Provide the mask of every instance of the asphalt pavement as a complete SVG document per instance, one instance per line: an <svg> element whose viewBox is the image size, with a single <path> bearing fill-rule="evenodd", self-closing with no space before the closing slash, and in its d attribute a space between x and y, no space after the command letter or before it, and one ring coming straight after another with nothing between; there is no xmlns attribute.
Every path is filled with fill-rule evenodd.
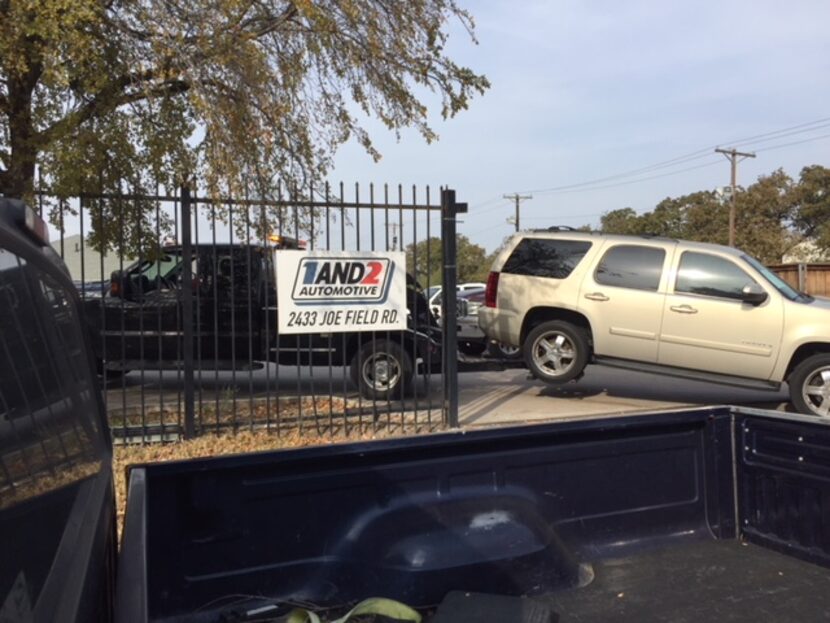
<svg viewBox="0 0 830 623"><path fill-rule="evenodd" d="M549 386L530 378L525 369L459 374L459 420L462 427L475 427L551 420L652 412L696 406L729 404L781 410L789 408L786 385L778 392L750 390L599 366L589 366L581 380L560 386ZM229 372L205 371L197 375L197 400L209 402L217 398L243 400L249 397L280 396L338 395L356 399L357 393L348 380L347 369L333 368L331 381L328 369L271 365L261 370ZM164 403L171 406L181 399L182 377L180 373L149 371L133 372L109 384L107 396L109 409L138 409L143 404ZM441 378L433 376L430 383L420 382L417 391L422 409L426 403L441 407Z"/></svg>

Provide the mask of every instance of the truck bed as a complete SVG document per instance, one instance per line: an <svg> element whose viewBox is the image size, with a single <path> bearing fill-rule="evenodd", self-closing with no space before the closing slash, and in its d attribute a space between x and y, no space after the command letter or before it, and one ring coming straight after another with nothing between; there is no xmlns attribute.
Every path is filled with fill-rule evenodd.
<svg viewBox="0 0 830 623"><path fill-rule="evenodd" d="M258 596L252 603L304 602L336 610L371 596L390 597L431 612L451 590L531 597L550 603L563 621L814 621L830 616L830 427L814 418L741 412L724 407L470 432L138 467L132 471L119 579L119 621L218 621L232 596Z"/></svg>
<svg viewBox="0 0 830 623"><path fill-rule="evenodd" d="M670 621L674 623L698 623L706 621L724 623L755 623L759 621L802 623L830 619L830 574L826 569L762 547L736 540L711 540L671 546L623 557L604 560L594 566L595 579L586 587L557 592L542 598L560 615L561 623L583 623L605 621L640 623L647 621Z"/></svg>

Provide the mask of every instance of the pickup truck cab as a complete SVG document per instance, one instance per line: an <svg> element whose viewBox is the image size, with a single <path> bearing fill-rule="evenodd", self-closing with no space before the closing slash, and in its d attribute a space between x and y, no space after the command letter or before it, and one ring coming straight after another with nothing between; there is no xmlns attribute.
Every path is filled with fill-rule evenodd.
<svg viewBox="0 0 830 623"><path fill-rule="evenodd" d="M276 269L280 250L301 248L297 240L280 236L273 245L199 244L192 247L194 351L198 367L216 369L248 369L260 367L265 363L347 366L363 397L381 399L401 397L411 384L418 369L440 363L435 322L415 281L408 279L409 328L401 332L350 332L330 334L280 334L277 329ZM84 300L86 316L100 369L110 376L138 368L179 368L183 354L183 308L181 275L185 260L180 245L165 245L153 258L141 259L124 270L113 272L110 291L105 297Z"/></svg>

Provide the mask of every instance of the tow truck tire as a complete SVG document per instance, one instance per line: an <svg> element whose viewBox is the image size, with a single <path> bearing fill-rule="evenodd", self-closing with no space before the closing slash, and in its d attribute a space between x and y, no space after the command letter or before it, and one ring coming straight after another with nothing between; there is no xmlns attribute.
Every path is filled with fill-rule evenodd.
<svg viewBox="0 0 830 623"><path fill-rule="evenodd" d="M102 381L106 375L107 380L119 379L123 376L129 372L129 370L121 370L105 369L105 363L100 359L96 359L97 374Z"/></svg>
<svg viewBox="0 0 830 623"><path fill-rule="evenodd" d="M390 339L380 338L365 342L358 350L352 359L351 366L351 374L353 382L357 385L360 393L364 398L374 400L387 400L401 398L412 382L413 366L411 357L401 346Z"/></svg>
<svg viewBox="0 0 830 623"><path fill-rule="evenodd" d="M485 352L486 346L483 342L469 341L460 341L458 344L458 350L465 355L474 356L480 356Z"/></svg>
<svg viewBox="0 0 830 623"><path fill-rule="evenodd" d="M522 349L518 347L512 347L500 342L494 340L490 340L487 347L488 352L492 358L508 360L522 360Z"/></svg>

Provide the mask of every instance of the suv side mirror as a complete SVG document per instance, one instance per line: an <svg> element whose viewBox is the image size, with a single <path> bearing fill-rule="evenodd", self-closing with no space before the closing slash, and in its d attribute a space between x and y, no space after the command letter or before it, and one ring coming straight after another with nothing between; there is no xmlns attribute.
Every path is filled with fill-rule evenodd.
<svg viewBox="0 0 830 623"><path fill-rule="evenodd" d="M768 296L767 292L757 283L750 283L743 287L741 300L746 303L756 306L760 305L767 300Z"/></svg>

